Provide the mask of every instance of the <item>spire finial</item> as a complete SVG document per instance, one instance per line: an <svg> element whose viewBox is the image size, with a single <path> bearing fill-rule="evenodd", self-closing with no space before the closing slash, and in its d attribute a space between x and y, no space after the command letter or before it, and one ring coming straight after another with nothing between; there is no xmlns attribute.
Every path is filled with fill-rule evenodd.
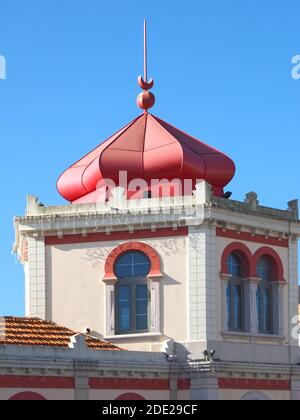
<svg viewBox="0 0 300 420"><path fill-rule="evenodd" d="M138 95L137 100L137 104L140 108L145 110L146 113L148 109L154 106L155 102L155 96L149 91L154 85L154 80L152 79L148 80L148 72L147 49L147 22L144 18L144 78L141 76L139 76L138 81L139 86L143 89L142 93Z"/></svg>
<svg viewBox="0 0 300 420"><path fill-rule="evenodd" d="M147 58L148 60L147 53L147 22L145 17L144 19L144 79L147 83L148 75L148 65Z"/></svg>

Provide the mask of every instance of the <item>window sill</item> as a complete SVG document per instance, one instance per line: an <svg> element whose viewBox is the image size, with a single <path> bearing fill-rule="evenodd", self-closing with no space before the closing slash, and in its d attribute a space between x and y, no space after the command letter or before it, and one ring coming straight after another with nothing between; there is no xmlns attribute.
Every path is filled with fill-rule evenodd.
<svg viewBox="0 0 300 420"><path fill-rule="evenodd" d="M157 338L162 337L162 333L142 333L140 334L135 334L117 335L104 337L104 340L111 341L111 340L128 339L135 339L140 338L138 339L151 338Z"/></svg>
<svg viewBox="0 0 300 420"><path fill-rule="evenodd" d="M280 341L282 342L286 340L286 337L277 335L267 334L257 334L259 333L254 334L245 332L225 331L224 331L220 334L224 337L232 338L249 339L257 340L276 341Z"/></svg>

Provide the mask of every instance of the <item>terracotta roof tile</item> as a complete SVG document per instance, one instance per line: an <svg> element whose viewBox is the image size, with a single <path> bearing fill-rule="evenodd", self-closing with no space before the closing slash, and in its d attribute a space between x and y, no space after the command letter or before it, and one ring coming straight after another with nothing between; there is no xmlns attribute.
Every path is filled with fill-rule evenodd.
<svg viewBox="0 0 300 420"><path fill-rule="evenodd" d="M0 345L40 346L67 348L70 342L70 338L77 333L67 328L59 326L52 322L42 320L38 318L24 317L0 317ZM86 335L86 341L88 348L95 350L122 350L115 345L90 336Z"/></svg>

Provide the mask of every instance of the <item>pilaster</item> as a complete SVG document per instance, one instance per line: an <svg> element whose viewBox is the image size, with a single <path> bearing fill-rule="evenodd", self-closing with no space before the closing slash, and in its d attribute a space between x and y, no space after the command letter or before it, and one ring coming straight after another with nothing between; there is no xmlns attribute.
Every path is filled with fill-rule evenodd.
<svg viewBox="0 0 300 420"><path fill-rule="evenodd" d="M284 316L284 297L283 293L284 293L285 282L272 282L272 291L273 289L272 298L272 303L273 323L273 329L274 333L280 336L284 336L284 322L283 324Z"/></svg>
<svg viewBox="0 0 300 420"><path fill-rule="evenodd" d="M217 374L213 373L208 373L206 374L202 374L199 376L192 377L191 382L191 400L210 400L217 401L219 398L218 393L219 389L218 382L218 378Z"/></svg>
<svg viewBox="0 0 300 420"><path fill-rule="evenodd" d="M198 226L190 226L189 231L189 289L189 339L192 341L204 341L216 339L216 283L218 278L217 273L216 250L216 232L214 227L203 225Z"/></svg>
<svg viewBox="0 0 300 420"><path fill-rule="evenodd" d="M45 263L45 245L44 238L40 236L28 237L28 261L25 268L26 272L26 295L28 300L26 306L26 316L38 317L42 319L46 319L46 286Z"/></svg>
<svg viewBox="0 0 300 420"><path fill-rule="evenodd" d="M300 400L300 375L292 375L291 380L291 400Z"/></svg>
<svg viewBox="0 0 300 420"><path fill-rule="evenodd" d="M153 333L160 333L161 331L161 306L160 302L161 298L160 289L160 284L162 280L162 276L157 276L159 277L149 277L150 285L150 332Z"/></svg>
<svg viewBox="0 0 300 420"><path fill-rule="evenodd" d="M294 338L292 333L294 328L293 321L298 314L298 268L298 246L297 248L298 243L296 238L290 238L289 243L288 269L288 290L289 312L289 334L290 344L294 346L298 346L298 341L295 336Z"/></svg>
<svg viewBox="0 0 300 420"><path fill-rule="evenodd" d="M109 336L114 336L115 334L115 288L117 281L118 280L113 279L111 280L107 280L105 281L106 287L106 335Z"/></svg>

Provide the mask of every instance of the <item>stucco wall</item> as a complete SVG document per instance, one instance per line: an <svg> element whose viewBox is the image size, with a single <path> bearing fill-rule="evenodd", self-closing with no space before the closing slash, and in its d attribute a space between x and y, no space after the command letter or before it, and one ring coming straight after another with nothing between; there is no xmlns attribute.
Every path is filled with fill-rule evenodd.
<svg viewBox="0 0 300 420"><path fill-rule="evenodd" d="M104 262L111 251L122 243L130 241L111 241L113 242L75 244L46 246L46 284L47 318L76 331L81 331L87 327L105 336L106 331L105 312L105 302L106 296L105 285L102 280L104 273ZM145 239L140 241L153 247L158 253L162 262L162 270L164 274L161 285L162 321L162 331L166 336L174 338L179 341L187 341L187 264L186 237L169 237L170 238ZM151 340L143 340L142 348L138 346L139 350L151 350ZM126 343L131 348L135 349L135 344L127 343L123 340L122 345L126 347Z"/></svg>

